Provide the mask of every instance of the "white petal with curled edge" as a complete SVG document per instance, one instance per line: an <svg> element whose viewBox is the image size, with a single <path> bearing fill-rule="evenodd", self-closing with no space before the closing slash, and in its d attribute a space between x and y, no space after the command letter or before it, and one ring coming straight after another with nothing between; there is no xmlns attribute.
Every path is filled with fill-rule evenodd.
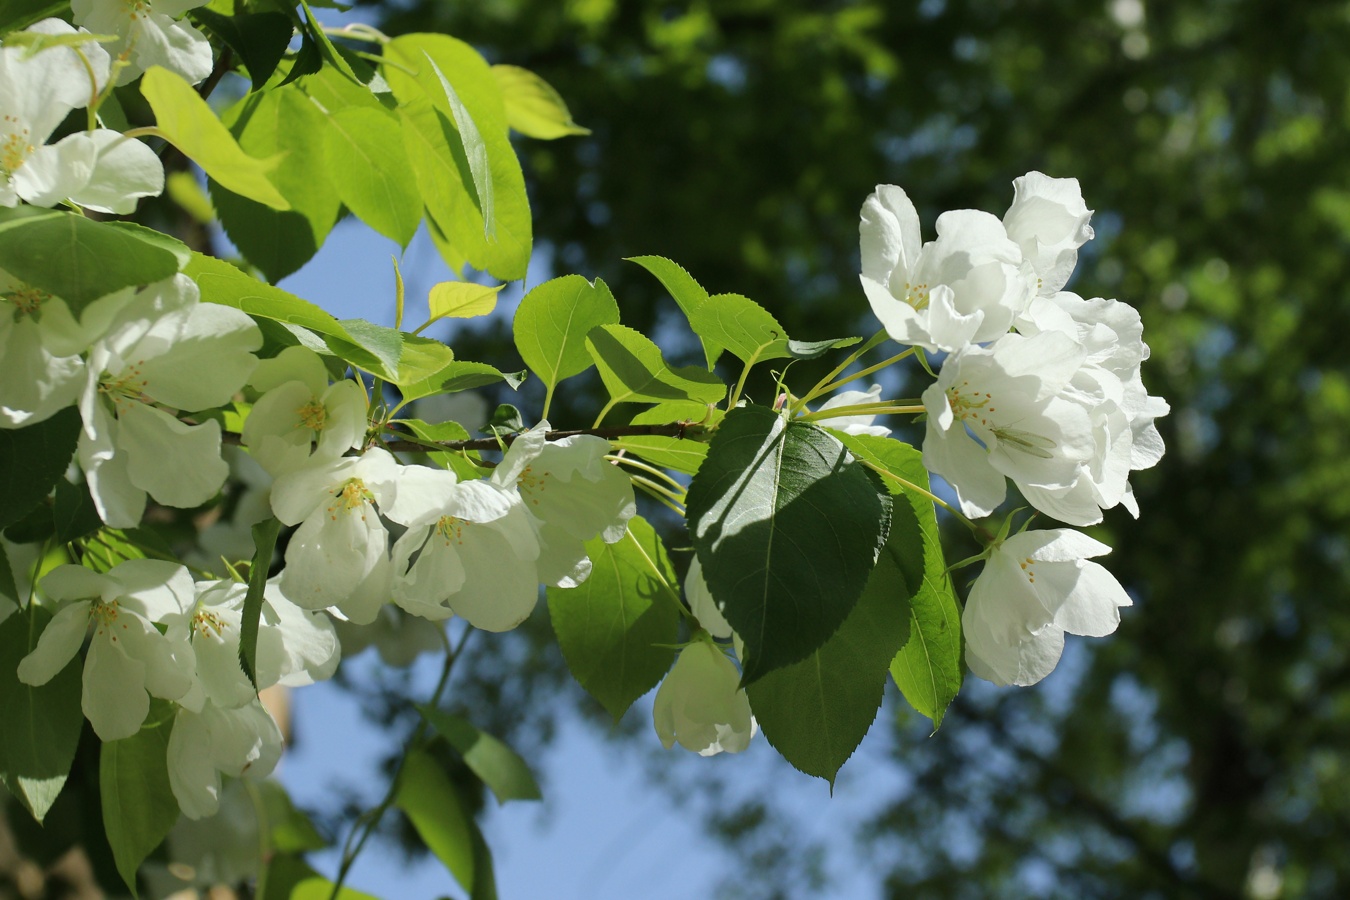
<svg viewBox="0 0 1350 900"><path fill-rule="evenodd" d="M292 381L304 383L311 395L318 396L328 387L329 381L327 370L320 356L310 349L298 345L286 348L273 358L261 360L249 378L249 385L263 393L271 391L283 384Z"/></svg>
<svg viewBox="0 0 1350 900"><path fill-rule="evenodd" d="M973 341L985 318L985 310L977 309L965 316L957 311L954 304L956 294L946 285L936 285L930 292L930 304L928 310L928 325L933 344L939 349L950 352L960 349Z"/></svg>
<svg viewBox="0 0 1350 900"><path fill-rule="evenodd" d="M474 626L487 631L502 632L516 627L531 614L538 598L539 579L534 561L538 551L535 542L535 557L525 557L519 554L520 545L535 541L532 528L523 509L517 507L507 516L486 524L471 523L463 526L460 560L465 569L465 582L462 588L448 599L451 609Z"/></svg>
<svg viewBox="0 0 1350 900"><path fill-rule="evenodd" d="M745 692L738 687L740 675L735 666L719 648L707 641L700 640L684 648L658 690L654 704L654 725L664 746L669 749L677 742L686 749L707 757L722 752L739 752L746 749L756 729Z"/></svg>
<svg viewBox="0 0 1350 900"><path fill-rule="evenodd" d="M80 48L93 71L96 80L91 84L88 70L74 49L68 47L50 48L30 57L25 47L0 47L0 108L24 122L29 131L28 142L36 144L44 142L72 109L85 106L96 90L101 89L108 75L109 54L92 40L81 44ZM46 18L25 29L30 32L58 36L68 36L78 33L70 24L56 18Z"/></svg>
<svg viewBox="0 0 1350 900"><path fill-rule="evenodd" d="M10 176L14 189L19 197L36 206L52 207L87 185L94 169L97 155L97 146L82 132L67 137L55 144L36 147Z"/></svg>
<svg viewBox="0 0 1350 900"><path fill-rule="evenodd" d="M280 587L286 598L304 609L319 609L342 605L366 584L368 577L384 560L387 566L387 533L368 503L350 509L338 502L331 512L319 511L304 521L292 537L286 552L286 566L281 576Z"/></svg>
<svg viewBox="0 0 1350 900"><path fill-rule="evenodd" d="M491 522L504 517L521 507L521 499L516 491L503 489L488 480L460 482L451 497L445 514L477 523Z"/></svg>
<svg viewBox="0 0 1350 900"><path fill-rule="evenodd" d="M221 433L219 423L210 421L197 425L189 425L161 410L142 403L132 402L123 406L116 441L119 450L126 455L128 471L132 483L163 505L180 508L191 508L206 502L219 491L230 471L220 454Z"/></svg>
<svg viewBox="0 0 1350 900"><path fill-rule="evenodd" d="M693 615L698 619L699 625L715 637L725 639L732 636L732 628L725 619L712 595L702 574L700 563L696 555L692 560L685 581L685 592Z"/></svg>
<svg viewBox="0 0 1350 900"><path fill-rule="evenodd" d="M193 819L200 819L214 814L219 808L220 777L211 760L211 732L207 720L200 714L180 709L175 718L167 749L167 759L170 787L184 814Z"/></svg>
<svg viewBox="0 0 1350 900"><path fill-rule="evenodd" d="M108 129L98 129L88 134L98 148L95 163L85 185L68 196L76 204L95 211L111 214L124 215L134 212L139 197L158 196L164 189L164 170L158 155L142 142Z"/></svg>
<svg viewBox="0 0 1350 900"><path fill-rule="evenodd" d="M177 409L190 412L224 404L244 385L257 362L253 352L261 346L261 333L251 319L239 310L213 303L203 303L192 307L165 352L146 359L141 369L145 384L145 393L156 401ZM175 280L187 277L178 275Z"/></svg>
<svg viewBox="0 0 1350 900"><path fill-rule="evenodd" d="M937 350L928 334L926 320L909 304L894 297L884 285L863 276L860 282L875 316L892 339L903 344L920 346L930 350Z"/></svg>
<svg viewBox="0 0 1350 900"><path fill-rule="evenodd" d="M341 649L332 621L326 614L303 610L285 598L275 581L269 581L265 591L266 608L275 618L275 624L267 629L267 633L279 636L282 650L280 655L259 653L259 676L293 688L331 678L341 657Z"/></svg>
<svg viewBox="0 0 1350 900"><path fill-rule="evenodd" d="M113 437L119 427L102 409L101 404L97 407L96 420L106 423L96 438L88 437L88 428L81 434L77 447L77 459L85 473L87 485L99 516L109 526L119 528L134 527L139 524L147 502L147 493L132 483L126 453L117 453L113 445ZM86 427L90 420L85 418Z"/></svg>
<svg viewBox="0 0 1350 900"><path fill-rule="evenodd" d="M400 469L397 496L393 505L382 510L392 520L410 527L431 524L447 514L458 488L458 480L453 472L421 466L407 466Z"/></svg>
<svg viewBox="0 0 1350 900"><path fill-rule="evenodd" d="M36 686L45 684L58 674L78 654L88 630L89 618L89 604L77 602L68 605L59 610L43 631L34 649L18 663L17 674L19 680L25 684Z"/></svg>
<svg viewBox="0 0 1350 900"><path fill-rule="evenodd" d="M83 362L76 356L56 357L47 350L41 339L41 329L27 316L10 325L8 318L0 326L0 427L23 427L44 421L59 410L76 403L86 380Z"/></svg>
<svg viewBox="0 0 1350 900"><path fill-rule="evenodd" d="M136 611L152 622L162 622L169 616L191 610L194 604L195 588L187 568L174 562L150 559L133 559L120 564L107 573L106 578L115 585L116 594L106 599L119 599L123 605Z"/></svg>
<svg viewBox="0 0 1350 900"><path fill-rule="evenodd" d="M921 248L921 232L917 211L905 192L895 185L878 185L875 191L865 201L860 214L860 245L863 276L886 285L895 270L907 271L914 266Z"/></svg>
<svg viewBox="0 0 1350 900"><path fill-rule="evenodd" d="M127 738L139 730L149 711L149 697L145 688L145 664L127 653L121 640L114 642L109 635L95 638L90 644L83 673L82 707L96 734L105 742Z"/></svg>
<svg viewBox="0 0 1350 900"><path fill-rule="evenodd" d="M325 411L325 422L319 437L315 453L335 457L340 456L348 450L360 447L366 433L368 422L368 401L363 388L349 378L330 385L318 398Z"/></svg>
<svg viewBox="0 0 1350 900"><path fill-rule="evenodd" d="M50 600L61 601L83 600L100 598L112 600L115 596L116 585L104 574L96 573L84 566L65 564L55 568L45 575L39 583L42 595Z"/></svg>
<svg viewBox="0 0 1350 900"><path fill-rule="evenodd" d="M453 530L447 535L434 528L412 528L395 544L393 555L395 571L404 573L394 579L394 600L402 608L412 614L435 620L449 618L453 613L447 602L450 596L460 590L466 579L464 566L461 560L461 541ZM412 554L421 550L411 567L404 568Z"/></svg>
<svg viewBox="0 0 1350 900"><path fill-rule="evenodd" d="M213 67L213 57L209 40L188 21L175 21L157 10L151 14L140 29L138 38L135 42L135 69L142 72L156 65L160 65L180 75L190 84L198 84L210 75ZM133 78L126 77L124 69L123 77L119 78L119 83L126 84Z"/></svg>

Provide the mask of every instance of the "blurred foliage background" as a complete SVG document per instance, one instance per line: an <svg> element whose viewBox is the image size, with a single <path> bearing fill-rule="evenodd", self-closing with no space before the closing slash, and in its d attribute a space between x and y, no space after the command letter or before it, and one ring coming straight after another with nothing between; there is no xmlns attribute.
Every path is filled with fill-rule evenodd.
<svg viewBox="0 0 1350 900"><path fill-rule="evenodd" d="M443 30L472 43L493 60L531 67L552 82L593 136L560 142L521 142L539 241L555 253L555 268L607 279L629 323L642 328L668 307L653 279L622 258L651 252L676 259L713 291L739 291L763 303L800 339L873 331L857 281L857 208L878 182L904 186L927 225L945 208L1006 209L1012 178L1030 169L1080 179L1097 232L1070 287L1082 295L1120 298L1141 309L1153 355L1144 379L1174 410L1161 424L1170 451L1161 465L1135 478L1143 520L1112 510L1099 534L1116 548L1106 562L1137 598L1114 639L1076 642L1059 671L1038 689L995 691L970 683L936 737L892 702L884 710L903 787L855 835L893 897L1338 897L1350 890L1350 600L1350 242L1350 3L1222 0L1188 4L1038 0L623 2L609 0L372 3L385 31ZM494 726L529 745L549 740L543 694L573 696L538 620L533 635L480 656L458 699L480 710L496 707ZM769 792L710 823L757 860L752 896L811 896L813 860ZM504 329L457 336L460 356L489 359L512 352ZM529 667L503 687L500 654Z"/></svg>

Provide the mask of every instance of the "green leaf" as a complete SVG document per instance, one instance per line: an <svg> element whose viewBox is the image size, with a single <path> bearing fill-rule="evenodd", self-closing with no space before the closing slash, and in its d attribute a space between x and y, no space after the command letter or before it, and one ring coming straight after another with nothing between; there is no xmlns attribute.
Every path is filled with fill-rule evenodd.
<svg viewBox="0 0 1350 900"><path fill-rule="evenodd" d="M64 473L75 452L82 421L78 408L66 407L41 423L17 429L0 429L0 497L5 498L0 510L0 528L4 528L17 521L45 499Z"/></svg>
<svg viewBox="0 0 1350 900"><path fill-rule="evenodd" d="M612 442L615 449L627 450L656 465L691 475L697 473L708 453L708 446L700 441L657 435L640 435L620 438Z"/></svg>
<svg viewBox="0 0 1350 900"><path fill-rule="evenodd" d="M271 518L254 525L252 529L255 551L249 571L248 587L241 614L239 654L240 665L256 692L258 688L257 679L257 644L264 593L279 531L281 526L277 518Z"/></svg>
<svg viewBox="0 0 1350 900"><path fill-rule="evenodd" d="M724 616L746 643L742 682L747 685L774 670L797 662L825 643L847 617L863 590L888 533L891 501L875 476L853 457L835 437L810 423L790 422L764 406L748 406L729 411L711 440L708 455L689 489L687 507L692 540L710 590L723 606Z"/></svg>
<svg viewBox="0 0 1350 900"><path fill-rule="evenodd" d="M586 344L586 335L597 326L619 323L618 306L608 286L598 277L593 284L579 275L568 275L553 279L535 287L522 298L514 319L514 340L521 357L530 370L543 380L550 392L562 380L585 371L592 363Z"/></svg>
<svg viewBox="0 0 1350 900"><path fill-rule="evenodd" d="M180 269L180 257L175 250L187 250L181 244L159 233L127 223L101 223L77 214L23 207L0 217L0 267L18 279L63 299L77 317L90 302L126 287L151 283L173 276Z"/></svg>
<svg viewBox="0 0 1350 900"><path fill-rule="evenodd" d="M181 814L170 786L167 765L167 749L173 722L172 706L158 701L152 707L150 717L138 733L126 739L103 743L100 756L99 775L103 821L118 871L133 894L137 897L136 874L142 862L161 843Z"/></svg>
<svg viewBox="0 0 1350 900"><path fill-rule="evenodd" d="M0 709L4 709L4 726L0 730L0 774L12 794L19 799L37 821L41 823L63 787L73 761L83 722L81 677L83 657L78 654L52 679L43 685L34 687L18 681L16 669L18 662L35 648L39 636L53 615L42 607L31 605L25 610L11 615L0 627Z"/></svg>
<svg viewBox="0 0 1350 900"><path fill-rule="evenodd" d="M157 532L148 527L129 529L117 529L104 527L84 544L84 550L80 563L94 571L103 573L130 559L152 558L177 562L177 554L167 541Z"/></svg>
<svg viewBox="0 0 1350 900"><path fill-rule="evenodd" d="M470 436L467 430L457 422L445 422L433 424L416 419L400 419L396 422L421 440L439 443L468 440ZM437 464L452 470L462 480L477 480L483 476L484 470L475 465L475 461L481 458L477 451L439 451L427 450L428 458Z"/></svg>
<svg viewBox="0 0 1350 900"><path fill-rule="evenodd" d="M249 72L253 91L259 91L271 77L290 44L294 29L290 17L276 12L225 16L205 8L198 8L192 12L192 17L205 26L224 42L241 60Z"/></svg>
<svg viewBox="0 0 1350 900"><path fill-rule="evenodd" d="M571 589L547 588L550 617L567 665L578 682L618 721L633 702L659 683L674 661L675 651L669 646L678 642L680 617L677 578L660 538L644 518L634 517L623 539L611 545L597 537L585 544L592 563L591 575L579 586Z"/></svg>
<svg viewBox="0 0 1350 900"><path fill-rule="evenodd" d="M334 68L347 78L361 84L361 80L356 74L346 60L332 43L323 30L323 26L316 18L306 0L300 0L300 4L303 11L308 27L306 31L313 39L325 64Z"/></svg>
<svg viewBox="0 0 1350 900"><path fill-rule="evenodd" d="M422 218L422 204L404 147L399 118L389 111L378 108L349 108L328 113L324 137L326 167L342 201L352 212L378 232L406 248Z"/></svg>
<svg viewBox="0 0 1350 900"><path fill-rule="evenodd" d="M407 816L427 846L442 862L474 900L496 900L496 891L491 858L484 840L463 797L432 758L423 751L414 750L406 756L395 803Z"/></svg>
<svg viewBox="0 0 1350 900"><path fill-rule="evenodd" d="M198 283L203 300L237 308L251 315L270 319L307 329L318 334L343 339L349 339L346 329L332 316L317 306L283 290L260 281L225 261L194 252L191 261L183 270Z"/></svg>
<svg viewBox="0 0 1350 900"><path fill-rule="evenodd" d="M706 341L725 348L749 366L765 360L791 357L786 333L774 317L760 305L741 295L728 293L711 296L690 315L690 323L695 333Z"/></svg>
<svg viewBox="0 0 1350 900"><path fill-rule="evenodd" d="M963 676L961 656L960 612L944 558L933 500L886 479L885 484L894 496L903 495L909 504L896 503L895 527L917 529L922 539L920 554L914 541L903 544L904 551L897 559L912 595L911 604L910 637L891 662L890 672L907 701L939 727L946 709L959 691ZM858 434L841 438L854 454L925 490L929 490L928 474L922 463L922 452L911 446L890 438ZM904 515L906 504L911 515Z"/></svg>
<svg viewBox="0 0 1350 900"><path fill-rule="evenodd" d="M529 137L548 140L573 135L590 135L590 130L577 125L573 120L564 100L550 84L537 74L525 68L501 64L490 67L501 91L508 122L511 128Z"/></svg>
<svg viewBox="0 0 1350 900"><path fill-rule="evenodd" d="M269 178L292 207L282 212L241 196L212 181L210 187L213 202L226 233L246 258L273 282L297 270L317 253L336 221L342 204L336 188L325 167L323 115L297 85L251 94L222 116L246 152L259 156L282 155L281 161Z"/></svg>
<svg viewBox="0 0 1350 900"><path fill-rule="evenodd" d="M2 546L0 548L0 598L8 599L16 606L21 606L21 602L8 555Z"/></svg>
<svg viewBox="0 0 1350 900"><path fill-rule="evenodd" d="M536 781L527 764L514 750L496 738L480 730L465 718L439 709L418 705L418 710L437 733L459 752L468 766L494 794L500 804L512 799L537 800L542 796Z"/></svg>
<svg viewBox="0 0 1350 900"><path fill-rule="evenodd" d="M453 361L453 352L444 344L433 339L413 335L358 319L349 319L339 322L347 335L345 339L332 334L324 339L332 352L354 366L396 385L424 382L444 369Z"/></svg>
<svg viewBox="0 0 1350 900"><path fill-rule="evenodd" d="M429 292L428 301L432 321L443 317L470 318L490 314L495 308L498 294L505 285L491 286L459 281L450 281L434 285Z"/></svg>
<svg viewBox="0 0 1350 900"><path fill-rule="evenodd" d="M525 376L525 372L503 373L488 364L457 360L449 363L442 369L422 380L400 385L400 391L406 401L434 394L456 392L489 385L505 380L513 389L518 389Z"/></svg>
<svg viewBox="0 0 1350 900"><path fill-rule="evenodd" d="M902 542L909 541L922 548L919 530L905 531L896 524L912 514L904 504L897 504L888 540L855 607L829 641L801 661L769 673L746 689L753 712L766 738L796 769L826 779L833 786L836 774L868 732L881 705L889 664L909 636L909 591L896 556Z"/></svg>
<svg viewBox="0 0 1350 900"><path fill-rule="evenodd" d="M445 106L450 112L461 142L463 152L471 177L479 212L484 222L484 237L491 240L495 232L495 215L492 177L486 144L473 119L457 93L430 55L424 51L423 55L439 83ZM434 98L433 104L440 106Z"/></svg>
<svg viewBox="0 0 1350 900"><path fill-rule="evenodd" d="M334 883L321 875L300 857L291 854L295 850L279 855L270 860L268 865L266 887L262 900L329 900L334 897ZM336 895L336 900L377 900L372 895L344 886Z"/></svg>
<svg viewBox="0 0 1350 900"><path fill-rule="evenodd" d="M56 15L69 5L63 0L0 0L0 35L25 28L41 19Z"/></svg>
<svg viewBox="0 0 1350 900"><path fill-rule="evenodd" d="M383 70L397 100L418 133L408 146L430 218L444 239L436 242L447 263L458 273L466 263L505 281L525 278L532 247L532 225L523 174L508 135L506 114L499 87L486 61L468 44L445 35L419 34L399 36L382 48L392 64ZM455 126L456 118L441 77L452 89L482 140L490 172L490 214L494 225L489 232L463 133ZM434 108L427 108L417 101L429 101Z"/></svg>
<svg viewBox="0 0 1350 900"><path fill-rule="evenodd" d="M816 341L804 341L788 340L787 349L790 356L795 359L806 360L817 358L832 349L837 349L855 345L863 339L857 337L849 337L845 338Z"/></svg>
<svg viewBox="0 0 1350 900"><path fill-rule="evenodd" d="M55 493L53 505L53 517L56 540L60 543L67 543L97 531L103 525L86 484L82 479L78 484L72 484L64 478L59 478L55 485Z"/></svg>
<svg viewBox="0 0 1350 900"><path fill-rule="evenodd" d="M668 259L656 255L627 258L646 269L660 281L691 323L694 312L709 300L708 292L682 267ZM699 336L705 352L708 370L712 369L723 348L709 337Z"/></svg>
<svg viewBox="0 0 1350 900"><path fill-rule="evenodd" d="M268 178L281 160L276 156L263 161L247 155L197 92L180 76L160 66L153 66L141 78L141 92L155 113L157 126L176 147L200 166L207 174L229 190L278 210L287 210L291 206Z"/></svg>
<svg viewBox="0 0 1350 900"><path fill-rule="evenodd" d="M719 402L728 390L717 376L698 367L672 368L666 361L658 346L636 330L615 324L598 326L588 333L585 340L587 351L597 367L613 404L624 402L662 403L674 400L694 400L705 404Z"/></svg>

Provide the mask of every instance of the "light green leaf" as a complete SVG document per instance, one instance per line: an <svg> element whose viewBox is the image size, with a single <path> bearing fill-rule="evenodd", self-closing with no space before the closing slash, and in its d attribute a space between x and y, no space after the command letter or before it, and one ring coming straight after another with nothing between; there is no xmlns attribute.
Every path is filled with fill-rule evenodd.
<svg viewBox="0 0 1350 900"><path fill-rule="evenodd" d="M660 538L643 518L634 517L622 541L607 545L598 537L585 544L592 563L592 574L577 588L567 589L547 588L549 612L563 655L575 679L618 721L633 702L659 683L674 661L672 645L679 639L678 580Z"/></svg>
<svg viewBox="0 0 1350 900"><path fill-rule="evenodd" d="M180 76L160 66L153 66L141 78L141 92L155 113L158 129L181 151L200 166L210 176L229 190L278 210L290 209L289 203L267 177L280 163L279 157L262 160L247 155L197 92Z"/></svg>
<svg viewBox="0 0 1350 900"><path fill-rule="evenodd" d="M5 498L0 508L0 528L4 528L18 521L45 499L64 473L75 451L81 429L81 415L76 407L67 407L40 423L17 429L0 429L0 497Z"/></svg>
<svg viewBox="0 0 1350 900"><path fill-rule="evenodd" d="M895 555L900 542L908 539L921 548L921 538L916 528L907 532L896 525L910 511L900 503L887 542L857 604L832 637L802 661L771 672L747 688L751 707L766 738L795 768L834 783L835 775L867 734L882 703L888 666L909 635L909 591Z"/></svg>
<svg viewBox="0 0 1350 900"><path fill-rule="evenodd" d="M0 213L0 267L18 279L64 300L77 317L91 301L126 287L151 283L173 276L187 257L186 247L165 235L128 223L102 223L77 214L30 207Z"/></svg>
<svg viewBox="0 0 1350 900"><path fill-rule="evenodd" d="M667 258L656 256L642 256L627 259L644 267L660 281L692 324L693 313L709 300L708 292L684 269ZM704 349L708 370L712 369L723 348L709 337L701 336L699 338Z"/></svg>
<svg viewBox="0 0 1350 900"><path fill-rule="evenodd" d="M804 341L788 340L787 349L790 356L795 359L807 360L817 358L832 349L837 349L857 345L862 339L858 337L848 337L839 339L831 339L819 341Z"/></svg>
<svg viewBox="0 0 1350 900"><path fill-rule="evenodd" d="M361 81L346 60L338 51L324 32L322 23L317 20L306 0L300 0L300 4L303 11L308 27L307 31L312 37L318 48L325 65L335 69L348 79L357 83Z"/></svg>
<svg viewBox="0 0 1350 900"><path fill-rule="evenodd" d="M432 320L445 317L470 318L490 314L495 308L498 294L505 285L490 286L458 281L441 282L433 287L427 296Z"/></svg>
<svg viewBox="0 0 1350 900"><path fill-rule="evenodd" d="M346 334L346 339L331 334L324 339L333 353L353 365L395 385L420 383L446 368L453 360L453 353L448 346L436 340L404 333L359 319L350 319L339 322Z"/></svg>
<svg viewBox="0 0 1350 900"><path fill-rule="evenodd" d="M281 155L280 163L269 178L292 207L282 212L241 196L212 181L210 185L212 198L223 227L235 246L273 282L297 270L315 254L335 224L342 204L333 180L325 170L323 114L296 84L251 94L221 116L246 152L259 156Z"/></svg>
<svg viewBox="0 0 1350 900"><path fill-rule="evenodd" d="M503 742L479 729L463 717L435 708L419 705L418 710L437 733L459 752L468 766L494 794L500 804L512 799L537 800L542 796L536 781L527 764L518 754Z"/></svg>
<svg viewBox="0 0 1350 900"><path fill-rule="evenodd" d="M708 450L707 445L699 441L658 435L625 436L613 442L615 449L627 450L656 465L691 475L698 471L707 455Z"/></svg>
<svg viewBox="0 0 1350 900"><path fill-rule="evenodd" d="M665 360L658 346L639 332L621 325L600 325L588 333L585 340L588 353L595 363L611 398L611 404L626 402L664 403L675 400L692 400L705 404L718 402L725 396L727 388L717 376L698 367L672 368Z"/></svg>
<svg viewBox="0 0 1350 900"><path fill-rule="evenodd" d="M726 619L746 643L742 683L747 685L774 670L799 661L824 644L846 618L863 591L889 530L891 499L874 474L857 461L835 437L808 423L790 422L764 406L747 406L729 411L711 440L707 457L688 490L687 508L692 540L711 593L722 605Z"/></svg>
<svg viewBox="0 0 1350 900"><path fill-rule="evenodd" d="M568 275L553 279L535 287L522 298L514 319L514 340L524 362L551 390L562 380L585 371L592 363L585 341L587 334L597 326L619 323L619 307L605 282L597 278L593 284L579 275Z"/></svg>
<svg viewBox="0 0 1350 900"><path fill-rule="evenodd" d="M423 751L414 750L406 756L395 803L407 816L427 846L441 861L474 900L496 900L496 890L490 853L466 803L433 758Z"/></svg>
<svg viewBox="0 0 1350 900"><path fill-rule="evenodd" d="M445 106L451 113L471 176L478 208L484 222L484 237L490 241L495 233L495 215L492 177L486 144L471 116L453 87L431 57L424 51L423 56L436 77L443 94Z"/></svg>
<svg viewBox="0 0 1350 900"><path fill-rule="evenodd" d="M99 777L104 828L119 872L133 895L137 896L136 873L144 859L161 843L180 815L178 803L171 790L167 768L167 748L174 719L171 705L157 700L152 705L150 717L138 733L126 739L103 743L100 756Z"/></svg>
<svg viewBox="0 0 1350 900"><path fill-rule="evenodd" d="M343 203L376 231L406 247L421 221L422 205L404 148L399 117L383 109L349 107L328 114L324 137L326 167Z"/></svg>
<svg viewBox="0 0 1350 900"><path fill-rule="evenodd" d="M384 74L401 106L417 129L416 141L409 140L409 149L425 204L442 238L436 242L448 264L458 272L466 263L507 282L525 277L532 245L532 228L523 175L508 136L506 115L501 93L486 61L469 45L445 35L417 34L400 36L383 47L386 57L395 65L385 66ZM494 225L490 236L461 132L455 126L456 119L441 77L450 85L482 139L491 175L491 215ZM435 108L423 107L419 100L430 102Z"/></svg>
<svg viewBox="0 0 1350 900"><path fill-rule="evenodd" d="M12 614L0 627L0 709L4 709L4 724L0 731L0 776L13 795L18 798L40 824L64 786L73 761L83 722L81 677L82 657L77 654L54 678L37 688L18 681L16 669L19 661L33 650L40 634L52 617L50 611L32 604L26 610ZM0 563L8 573L8 562L0 549Z"/></svg>
<svg viewBox="0 0 1350 900"><path fill-rule="evenodd" d="M183 270L199 285L203 300L237 308L249 314L301 327L322 335L347 338L347 332L337 320L319 307L285 291L260 281L225 261L194 252L191 261Z"/></svg>
<svg viewBox="0 0 1350 900"><path fill-rule="evenodd" d="M428 423L417 419L400 419L396 422L421 440L438 443L468 440L470 436L467 430L457 422ZM477 480L483 476L485 470L474 465L481 457L477 451L448 451L442 452L427 450L428 459L439 465L452 470L462 480Z"/></svg>
<svg viewBox="0 0 1350 900"><path fill-rule="evenodd" d="M536 73L521 67L498 64L490 68L501 90L510 127L527 136L539 139L554 139L572 135L590 135L590 130L576 124L563 99L551 85Z"/></svg>
<svg viewBox="0 0 1350 900"><path fill-rule="evenodd" d="M961 655L960 612L945 562L932 499L905 489L891 480L884 481L893 496L903 495L909 504L896 503L895 527L915 530L922 536L921 553L913 540L902 544L897 560L912 596L911 603L910 637L891 662L890 672L907 701L939 727L946 709L960 690L963 674ZM920 450L891 438L863 435L841 437L854 454L928 491L930 487Z"/></svg>
<svg viewBox="0 0 1350 900"><path fill-rule="evenodd" d="M433 394L456 392L489 385L505 380L512 389L517 389L525 377L525 372L504 373L487 364L475 362L456 360L424 379L400 385L400 390L405 400L415 399Z"/></svg>
<svg viewBox="0 0 1350 900"><path fill-rule="evenodd" d="M706 341L725 348L749 366L765 360L791 357L786 333L773 316L756 302L737 294L718 294L710 297L690 315L690 323L695 333Z"/></svg>

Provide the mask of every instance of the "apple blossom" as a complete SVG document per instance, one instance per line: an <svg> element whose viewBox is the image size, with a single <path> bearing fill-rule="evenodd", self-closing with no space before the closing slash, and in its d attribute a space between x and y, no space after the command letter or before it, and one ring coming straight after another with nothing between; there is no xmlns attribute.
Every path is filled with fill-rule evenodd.
<svg viewBox="0 0 1350 900"><path fill-rule="evenodd" d="M685 590L690 609L700 626L714 637L724 639L732 637L734 631L723 615L720 607L714 599L703 575L701 565L696 554L692 559L685 580Z"/></svg>
<svg viewBox="0 0 1350 900"><path fill-rule="evenodd" d="M739 686L740 675L735 665L717 645L704 635L682 649L674 665L659 687L654 704L654 725L663 744L668 750L676 743L703 756L710 756L723 752L735 753L745 750L757 729L746 694Z"/></svg>
<svg viewBox="0 0 1350 900"><path fill-rule="evenodd" d="M895 185L879 185L862 206L860 229L863 289L875 314L893 340L935 351L954 351L969 343L990 341L1005 333L1031 296L1033 285L1023 267L1022 251L1008 236L1001 222L990 214L974 210L953 210L942 214L936 222L937 240L922 244L917 212L905 192Z"/></svg>
<svg viewBox="0 0 1350 900"><path fill-rule="evenodd" d="M1062 289L1076 266L1078 249L1095 236L1089 222L1093 211L1086 208L1077 178L1052 178L1034 170L1013 180L1014 200L1003 219L1007 235L1020 246L1024 258L1037 277L1037 292L1042 295L1052 295Z"/></svg>
<svg viewBox="0 0 1350 900"><path fill-rule="evenodd" d="M354 380L344 379L330 385L327 372L319 355L303 346L285 348L276 358L260 361L250 383L264 394L253 406L244 427L242 441L261 466L274 476L304 464L312 455L334 459L360 446L366 431L367 398L362 387Z"/></svg>
<svg viewBox="0 0 1350 900"><path fill-rule="evenodd" d="M118 84L126 84L153 65L160 65L180 75L193 85L209 76L213 67L213 55L209 41L194 25L180 18L188 11L206 4L207 0L72 0L71 4L77 24L95 33L115 35L120 39L109 45L109 50L127 65L119 73Z"/></svg>
<svg viewBox="0 0 1350 900"><path fill-rule="evenodd" d="M252 702L238 707L221 708L208 700L199 712L183 707L177 711L167 749L168 772L170 787L184 814L194 820L215 814L219 808L222 774L238 777L262 778L271 773L281 756L283 740L277 725L260 701L255 698Z"/></svg>
<svg viewBox="0 0 1350 900"><path fill-rule="evenodd" d="M1104 567L1087 559L1109 553L1110 547L1073 530L1057 529L1045 531L1028 531L1009 537L993 547L985 566L971 590L962 617L967 663L975 675L1001 685L1031 685L1050 674L1061 656L1065 633L1101 637L1113 633L1119 622L1119 608L1131 605L1130 597Z"/></svg>
<svg viewBox="0 0 1350 900"><path fill-rule="evenodd" d="M876 416L864 413L841 416L815 420L819 427L831 428L852 435L864 434L885 437L890 435L891 429L885 426L873 424ZM836 394L818 408L817 413L832 409L867 404L879 404L881 400L881 385L875 383L866 391L844 391Z"/></svg>
<svg viewBox="0 0 1350 900"><path fill-rule="evenodd" d="M193 583L184 567L160 560L136 559L122 563L103 575L78 565L61 565L43 577L39 588L46 597L60 605L32 651L19 662L18 680L31 685L47 684L79 652L91 623L95 629L84 664L82 708L97 735L106 742L135 735L148 714L150 695L173 701L186 696L193 684L195 662L191 645L185 639L172 639L154 627L192 607Z"/></svg>

